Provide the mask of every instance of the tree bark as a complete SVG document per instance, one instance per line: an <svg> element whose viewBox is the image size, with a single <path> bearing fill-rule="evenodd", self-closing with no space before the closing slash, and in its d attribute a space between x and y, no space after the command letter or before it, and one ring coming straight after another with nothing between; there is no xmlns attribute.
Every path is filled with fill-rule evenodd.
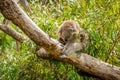
<svg viewBox="0 0 120 80"><path fill-rule="evenodd" d="M28 38L23 37L21 34L16 31L9 25L0 24L0 30L1 30L9 35L13 38L22 43L23 42Z"/></svg>
<svg viewBox="0 0 120 80"><path fill-rule="evenodd" d="M50 54L42 48L36 52L37 56L41 58L46 59L55 60L63 62L68 63L80 69L81 69L81 71L85 72L94 76L95 77L99 78L103 80L120 80L120 68L104 62L93 57L87 54L83 53L82 52L79 58L75 57L69 58L71 57L65 57L63 58L59 57L55 57Z"/></svg>
<svg viewBox="0 0 120 80"><path fill-rule="evenodd" d="M59 45L56 45L58 44L54 42L53 39L52 39L35 24L25 13L17 4L18 3L16 3L11 0L1 0L0 3L0 9L5 18L10 20L15 24L21 28L26 35L31 39L38 45L43 47L48 51L55 55L55 56L59 55L59 54L61 50Z"/></svg>
<svg viewBox="0 0 120 80"><path fill-rule="evenodd" d="M10 20L20 28L21 28L24 33L32 40L38 45L42 47L44 47L38 51L38 55L42 58L50 59L54 59L59 61L63 61L64 62L69 63L75 66L83 71L96 76L102 78L100 79L109 80L120 80L120 68L101 61L102 60L97 60L97 59L86 54L82 53L81 54L79 58L75 57L66 57L62 58L60 57L61 49L62 47L58 44L61 44L55 40L51 38L36 25L24 12L18 5L11 0L1 0L0 3L0 8L1 12L4 16L6 18Z"/></svg>

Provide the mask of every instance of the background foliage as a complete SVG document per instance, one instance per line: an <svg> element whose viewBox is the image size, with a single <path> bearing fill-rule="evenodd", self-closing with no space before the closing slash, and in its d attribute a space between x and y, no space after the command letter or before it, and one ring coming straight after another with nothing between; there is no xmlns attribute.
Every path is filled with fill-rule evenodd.
<svg viewBox="0 0 120 80"><path fill-rule="evenodd" d="M112 64L115 65L120 66L120 36L118 33L120 30L120 0L53 0L49 0L44 4L43 4L37 0L28 0L32 12L26 12L33 21L40 26L40 28L50 35L51 37L56 38L58 38L57 37L56 33L58 28L63 21L71 19L74 20L78 21L81 27L85 29L89 35L89 47L84 51L88 54L97 58L104 61L108 58L107 62ZM31 41L29 39L29 41L25 43L19 44L20 51L19 53L16 49L16 40L15 40L6 34L1 31L0 32L0 80L93 80L93 78L81 75L78 74L79 69L77 69L73 66L61 62L45 60L36 57L33 50L36 45ZM13 27L24 35L22 31L13 24L11 23ZM0 13L0 20L2 23L3 17Z"/></svg>

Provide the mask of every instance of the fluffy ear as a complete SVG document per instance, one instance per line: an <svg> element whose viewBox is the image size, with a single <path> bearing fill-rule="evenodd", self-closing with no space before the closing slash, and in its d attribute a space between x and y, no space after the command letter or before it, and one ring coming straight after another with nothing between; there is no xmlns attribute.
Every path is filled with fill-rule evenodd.
<svg viewBox="0 0 120 80"><path fill-rule="evenodd" d="M60 27L57 33L58 37L58 41L64 45L65 45L65 43L63 39L61 38L62 34L62 29Z"/></svg>
<svg viewBox="0 0 120 80"><path fill-rule="evenodd" d="M82 42L83 43L85 39L85 35L83 34L79 34L80 38L80 42Z"/></svg>
<svg viewBox="0 0 120 80"><path fill-rule="evenodd" d="M57 32L59 38L59 35L60 37L62 33L62 29L60 27Z"/></svg>
<svg viewBox="0 0 120 80"><path fill-rule="evenodd" d="M88 44L88 34L86 32L82 32L80 33L79 34L80 42L82 43L83 47L86 47Z"/></svg>
<svg viewBox="0 0 120 80"><path fill-rule="evenodd" d="M75 22L76 30L78 30L80 29L79 23L77 21ZM79 32L78 31L78 33L79 33Z"/></svg>
<svg viewBox="0 0 120 80"><path fill-rule="evenodd" d="M85 38L85 32L81 27L79 30L79 36L80 42L83 42Z"/></svg>

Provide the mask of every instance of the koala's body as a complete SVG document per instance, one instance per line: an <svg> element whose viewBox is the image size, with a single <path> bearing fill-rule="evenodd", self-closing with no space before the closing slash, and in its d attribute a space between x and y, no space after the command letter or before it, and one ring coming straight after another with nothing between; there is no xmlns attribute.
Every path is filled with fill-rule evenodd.
<svg viewBox="0 0 120 80"><path fill-rule="evenodd" d="M66 20L68 21L64 21L62 25L60 27L58 31L58 41L64 45L64 47L62 51L63 56L64 55L71 56L76 56L75 52L79 51L84 48L87 44L88 37L87 32L86 34L80 26L79 26L78 22L71 20Z"/></svg>

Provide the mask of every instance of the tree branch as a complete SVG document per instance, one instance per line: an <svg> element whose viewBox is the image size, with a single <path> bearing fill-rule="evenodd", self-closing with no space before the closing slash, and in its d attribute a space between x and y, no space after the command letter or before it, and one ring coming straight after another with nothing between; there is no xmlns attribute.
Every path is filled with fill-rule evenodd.
<svg viewBox="0 0 120 80"><path fill-rule="evenodd" d="M18 3L16 3L11 0L4 0L0 1L0 8L1 12L4 16L5 18L10 20L15 24L21 28L24 33L38 45L44 47L44 49L45 49L55 56L59 55L61 50L59 45L56 45L58 44L54 42L53 39L52 39L44 32L28 17L25 13L17 4Z"/></svg>
<svg viewBox="0 0 120 80"><path fill-rule="evenodd" d="M0 24L0 30L1 30L9 35L18 41L22 43L23 42L27 39L21 35L21 34L16 31L9 25Z"/></svg>
<svg viewBox="0 0 120 80"><path fill-rule="evenodd" d="M15 24L18 25L19 29L20 27L24 33L32 40L38 45L44 48L40 50L39 56L43 58L46 58L53 59L69 63L75 66L83 71L88 73L102 78L102 79L111 80L120 80L120 68L115 66L113 66L104 62L100 61L102 60L97 60L97 59L89 55L82 53L81 54L79 58L75 57L68 57L62 58L60 57L61 49L62 47L58 44L60 44L59 42L51 38L36 25L25 13L18 5L11 0L1 0L0 3L0 9L5 18L9 19L10 20ZM47 53L48 51L49 53L49 54ZM44 50L43 52L41 51Z"/></svg>
<svg viewBox="0 0 120 80"><path fill-rule="evenodd" d="M37 56L44 59L55 60L63 62L68 63L82 70L83 71L96 77L96 76L100 78L100 79L107 80L120 80L120 68L104 62L93 57L87 54L83 53L82 52L79 58L73 57L72 58L70 57L60 58L62 57L55 57L50 54L42 48L36 52Z"/></svg>

